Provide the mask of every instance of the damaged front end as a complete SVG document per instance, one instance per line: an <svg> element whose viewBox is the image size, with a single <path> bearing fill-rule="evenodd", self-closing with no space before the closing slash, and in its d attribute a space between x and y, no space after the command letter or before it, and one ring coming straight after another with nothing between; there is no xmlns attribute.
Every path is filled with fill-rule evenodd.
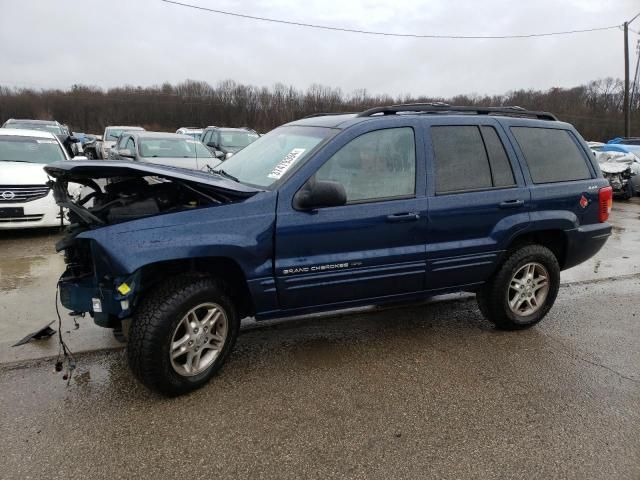
<svg viewBox="0 0 640 480"><path fill-rule="evenodd" d="M129 162L115 161L86 162L80 161L55 163L44 168L55 180L50 183L57 204L66 209L69 223L64 236L56 245L56 252L64 251L66 268L58 282L61 304L76 314L89 313L99 326L118 329L122 320L130 316L146 284L155 279L145 278L140 270L130 271L103 247L117 248L117 235L107 230L123 223L180 212L197 210L240 201L258 192L252 188L205 172L190 172L180 169ZM68 192L69 182L84 186L79 197L71 197ZM98 242L96 231L105 231ZM138 228L144 230L149 228L141 223Z"/></svg>
<svg viewBox="0 0 640 480"><path fill-rule="evenodd" d="M640 174L640 164L634 154L626 154L619 152L598 152L597 157L598 162L603 175L609 182L613 190L614 194L628 198L635 194L632 178Z"/></svg>

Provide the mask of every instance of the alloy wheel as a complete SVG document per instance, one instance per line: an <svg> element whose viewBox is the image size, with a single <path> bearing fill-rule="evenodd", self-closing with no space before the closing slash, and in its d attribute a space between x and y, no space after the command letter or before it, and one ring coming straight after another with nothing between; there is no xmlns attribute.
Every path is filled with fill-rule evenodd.
<svg viewBox="0 0 640 480"><path fill-rule="evenodd" d="M520 316L528 316L534 314L543 306L549 292L549 275L543 264L532 262L524 265L517 270L513 276L510 282L507 294L507 301L512 312Z"/></svg>
<svg viewBox="0 0 640 480"><path fill-rule="evenodd" d="M225 344L228 331L228 319L222 307L214 303L205 303L192 308L179 322L172 337L169 354L172 366L175 372L182 376L192 376L197 375L208 369L220 354Z"/></svg>

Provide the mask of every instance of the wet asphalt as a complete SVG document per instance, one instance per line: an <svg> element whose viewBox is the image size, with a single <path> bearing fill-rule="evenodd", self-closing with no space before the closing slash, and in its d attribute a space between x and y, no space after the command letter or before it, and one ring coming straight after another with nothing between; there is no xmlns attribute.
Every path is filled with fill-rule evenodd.
<svg viewBox="0 0 640 480"><path fill-rule="evenodd" d="M3 440L0 476L7 479L42 478L456 478L483 478L640 479L640 311L637 307L640 278L564 286L553 309L543 324L522 332L498 332L482 319L473 300L461 300L339 317L296 321L243 330L229 363L207 387L182 398L166 399L149 392L130 377L122 351L84 356L68 387L50 363L6 368L0 372L0 436Z"/></svg>
<svg viewBox="0 0 640 480"><path fill-rule="evenodd" d="M613 215L617 231L603 252L580 272L567 271L556 304L542 324L522 332L499 332L482 318L472 298L463 298L406 307L275 323L246 325L225 368L205 388L181 398L165 399L145 389L129 375L123 350L82 355L68 385L49 361L0 364L0 479L79 478L485 478L640 479L640 274L639 202L617 203ZM0 326L4 335L19 331L5 325L14 318L51 317L50 284L61 259L44 246L57 236L56 232L2 238L3 258L0 262Z"/></svg>

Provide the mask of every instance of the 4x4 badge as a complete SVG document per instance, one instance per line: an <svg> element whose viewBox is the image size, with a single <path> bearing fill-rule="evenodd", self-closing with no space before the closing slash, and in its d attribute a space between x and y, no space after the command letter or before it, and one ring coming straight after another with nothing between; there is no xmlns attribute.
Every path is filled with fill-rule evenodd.
<svg viewBox="0 0 640 480"><path fill-rule="evenodd" d="M579 202L580 205L583 209L587 207L589 203L588 199L583 195L582 195Z"/></svg>

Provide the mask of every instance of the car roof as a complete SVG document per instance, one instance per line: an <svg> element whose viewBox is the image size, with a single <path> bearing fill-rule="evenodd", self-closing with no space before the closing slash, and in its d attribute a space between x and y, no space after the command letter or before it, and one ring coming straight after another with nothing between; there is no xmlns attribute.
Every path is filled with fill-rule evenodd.
<svg viewBox="0 0 640 480"><path fill-rule="evenodd" d="M446 119L449 124L451 120L462 119L467 120L476 118L479 119L490 118L498 120L503 123L509 125L525 125L548 126L552 125L556 127L571 128L570 124L559 121L544 120L514 116L497 114L487 115L477 115L462 113L441 113L427 114L415 112L417 113L405 113L394 115L381 115L360 117L355 114L332 114L308 117L285 124L285 126L321 127L339 129L345 129L353 125L365 122L388 120L396 120L400 121L404 118L419 118L429 122L440 121Z"/></svg>
<svg viewBox="0 0 640 480"><path fill-rule="evenodd" d="M530 111L518 106L501 106L495 107L450 105L443 102L427 102L390 105L371 108L359 113L346 112L328 113L317 113L286 124L290 126L306 126L325 127L343 129L355 124L367 121L392 121L407 117L420 118L430 122L436 118L440 121L445 118L449 124L457 119L465 119L467 124L470 118L486 118L490 116L510 125L523 124L549 125L550 121L555 126L567 127L572 128L569 124L559 122L557 117L551 113L543 111Z"/></svg>
<svg viewBox="0 0 640 480"><path fill-rule="evenodd" d="M40 138L54 139L58 138L52 133L38 130L20 129L4 128L0 128L0 136L9 136L7 135L18 136L31 137Z"/></svg>
<svg viewBox="0 0 640 480"><path fill-rule="evenodd" d="M180 139L193 140L193 138L187 135L180 134L167 132L161 132L139 131L133 132L125 132L125 134L130 135L136 138L144 138L167 139Z"/></svg>
<svg viewBox="0 0 640 480"><path fill-rule="evenodd" d="M605 151L621 151L625 152L636 153L640 149L640 145L628 144L623 144L617 143L615 144L605 144L604 147Z"/></svg>
<svg viewBox="0 0 640 480"><path fill-rule="evenodd" d="M9 124L14 122L27 123L37 124L48 125L60 125L60 123L54 120L47 120L25 119L18 119L12 118L8 120L4 123Z"/></svg>
<svg viewBox="0 0 640 480"><path fill-rule="evenodd" d="M228 127L214 127L217 129L221 131L234 132L246 132L250 133L253 131L242 128Z"/></svg>
<svg viewBox="0 0 640 480"><path fill-rule="evenodd" d="M117 128L117 129L134 130L144 130L144 128L139 126L113 126L111 125L104 128L108 129L112 129Z"/></svg>
<svg viewBox="0 0 640 480"><path fill-rule="evenodd" d="M213 129L224 131L230 131L249 132L256 132L252 129L243 128L231 127L210 126L205 127L206 130Z"/></svg>

